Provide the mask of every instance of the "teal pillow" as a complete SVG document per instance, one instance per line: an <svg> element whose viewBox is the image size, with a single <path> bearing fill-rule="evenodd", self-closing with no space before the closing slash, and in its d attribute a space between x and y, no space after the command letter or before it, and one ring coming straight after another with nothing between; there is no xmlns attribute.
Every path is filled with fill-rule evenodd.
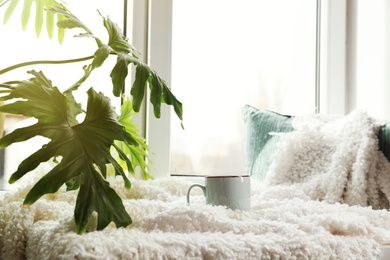
<svg viewBox="0 0 390 260"><path fill-rule="evenodd" d="M290 132L294 130L291 123L293 117L291 116L279 114L268 110L263 110L255 108L249 105L247 105L242 108L242 113L245 125L244 143L245 163L246 172L251 175L253 179L260 181L264 180L267 172L272 160L272 156L277 146L277 144L280 136L269 134L273 132Z"/></svg>
<svg viewBox="0 0 390 260"><path fill-rule="evenodd" d="M386 124L382 126L381 126L379 130L378 136L379 140L379 148L390 162L390 124Z"/></svg>
<svg viewBox="0 0 390 260"><path fill-rule="evenodd" d="M279 114L268 110L263 110L255 108L249 105L243 107L242 112L245 125L244 143L245 163L246 172L251 175L253 179L260 181L264 180L268 171L270 165L272 161L272 156L277 146L279 139L279 135L271 135L272 132L289 132L294 131L291 122L293 118L292 116ZM379 148L390 162L390 122L380 127L378 134L379 144Z"/></svg>

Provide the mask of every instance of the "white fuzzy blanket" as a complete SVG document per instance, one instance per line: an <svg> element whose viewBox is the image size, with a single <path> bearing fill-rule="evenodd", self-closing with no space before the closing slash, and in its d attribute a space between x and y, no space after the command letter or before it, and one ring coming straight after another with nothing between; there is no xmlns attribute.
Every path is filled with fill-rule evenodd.
<svg viewBox="0 0 390 260"><path fill-rule="evenodd" d="M305 117L298 117L293 120L295 131L281 135L278 150L273 158L273 162L267 175L267 182L271 185L287 185L293 189L302 191L311 198L317 200L322 200L332 203L338 202L352 205L371 206L376 209L390 209L390 164L383 154L379 149L378 140L378 130L381 122L372 118L363 111L356 110L348 115L339 117L319 115L312 115Z"/></svg>
<svg viewBox="0 0 390 260"><path fill-rule="evenodd" d="M22 200L31 185L26 183L16 192L7 196L0 204L0 243L1 259L183 259L377 259L381 253L380 244L390 244L390 213L385 210L373 210L367 207L351 206L344 204L331 204L312 200L302 192L296 191L293 198L291 189L286 186L275 186L267 187L260 183L252 182L252 209L248 212L233 211L225 208L205 205L205 200L200 190L194 189L191 206L187 206L185 196L190 183L180 178L163 178L150 181L133 180L132 190L125 190L120 179L111 179L110 182L124 200L125 206L135 223L126 228L117 228L110 226L101 232L91 232L80 235L76 235L72 218L76 193L60 191L52 195L47 195L28 208L21 207Z"/></svg>

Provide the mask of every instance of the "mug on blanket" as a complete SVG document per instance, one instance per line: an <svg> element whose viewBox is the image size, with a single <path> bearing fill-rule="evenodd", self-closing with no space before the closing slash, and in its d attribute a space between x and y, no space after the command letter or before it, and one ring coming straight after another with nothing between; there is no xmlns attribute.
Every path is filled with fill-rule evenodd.
<svg viewBox="0 0 390 260"><path fill-rule="evenodd" d="M201 188L206 198L206 204L226 206L231 209L236 210L250 210L251 187L250 182L250 175L244 175L242 176L205 176L205 185L195 184L190 186L187 193L187 203L190 204L190 193L193 187L197 187Z"/></svg>

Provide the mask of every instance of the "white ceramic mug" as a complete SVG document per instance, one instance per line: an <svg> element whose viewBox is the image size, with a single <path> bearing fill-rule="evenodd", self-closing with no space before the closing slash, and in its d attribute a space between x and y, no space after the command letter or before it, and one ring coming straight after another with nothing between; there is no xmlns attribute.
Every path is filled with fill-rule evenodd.
<svg viewBox="0 0 390 260"><path fill-rule="evenodd" d="M226 206L231 209L236 210L250 210L250 192L251 194L250 176L246 175L242 176L205 176L205 185L195 184L190 186L187 193L187 203L190 204L190 193L193 187L197 187L201 188L206 198L206 203L213 205L219 205Z"/></svg>

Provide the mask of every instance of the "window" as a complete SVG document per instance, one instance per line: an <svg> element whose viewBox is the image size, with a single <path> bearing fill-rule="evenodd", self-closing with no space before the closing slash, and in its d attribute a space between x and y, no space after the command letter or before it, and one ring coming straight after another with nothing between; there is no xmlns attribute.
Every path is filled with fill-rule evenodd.
<svg viewBox="0 0 390 260"><path fill-rule="evenodd" d="M254 99L266 90L275 97L278 87L264 88L254 86L248 97L240 100L243 89L249 85L286 86L282 91L284 99L268 99L266 108L289 114L306 114L314 112L315 62L315 44L316 2L320 4L320 16L321 20L320 33L320 113L345 114L356 108L364 109L374 116L386 118L390 111L387 107L386 97L390 90L386 85L388 78L386 71L388 66L387 62L388 20L389 5L385 0L365 1L331 0L315 1L238 1L186 1L164 0L164 12L158 12L158 6L153 6L156 1L151 1L151 27L150 40L152 44L150 58L155 65L163 67L175 94L184 102L184 125L187 129L182 131L174 115L170 123L169 115L159 121L150 117L153 127L149 129L151 151L156 151L155 174L164 176L170 173L177 174L212 174L237 173L243 170L241 159L240 141L238 137L240 120L239 109L245 102L262 108L264 103ZM251 58L260 60L257 64L263 74L259 73L256 79L248 83L247 79L236 80L235 75ZM172 30L164 38L164 43L168 50L153 47L157 41L153 32L166 26ZM254 32L270 33L265 38L265 42L256 42ZM263 29L264 22L258 22L268 16L266 10L273 15ZM164 57L159 65L157 49L164 52ZM278 68L278 72L286 76L276 79L277 72L269 73L274 68ZM267 53L253 47L267 46ZM218 148L216 142L226 142L224 148ZM226 114L232 125L221 120ZM280 53L274 53L270 47L279 47ZM232 92L236 94L234 100L227 98ZM231 45L227 56L225 48L230 42ZM278 37L285 37L284 46ZM213 151L217 151L207 159L203 155L210 155ZM227 74L231 81L224 82ZM244 18L238 18L241 13L245 13ZM267 61L267 57L273 57L272 61ZM281 21L285 21L283 26L279 26ZM251 39L247 43L241 39ZM255 8L263 4L264 8ZM226 65L226 69L221 69L222 65ZM254 12L259 17L252 17ZM293 63L298 68L291 68ZM213 135L214 128L218 134ZM158 130L153 133L156 125ZM239 87L240 92L234 92ZM294 61L303 63L298 65ZM245 35L248 30L251 34Z"/></svg>
<svg viewBox="0 0 390 260"><path fill-rule="evenodd" d="M371 115L386 120L390 120L390 109L388 99L390 89L388 85L389 80L387 71L389 70L389 37L390 27L389 18L390 6L388 1L382 0L367 1L327 0L322 3L323 13L321 50L322 58L321 71L323 103L323 111L328 113L345 114L356 108L364 109Z"/></svg>
<svg viewBox="0 0 390 260"><path fill-rule="evenodd" d="M390 119L390 108L389 104L390 92L390 79L389 75L390 63L390 20L389 16L390 12L390 2L385 0L376 0L372 1L365 0L356 2L355 14L356 30L356 45L353 47L356 54L356 58L354 94L355 103L356 107L364 108L374 115L384 119Z"/></svg>
<svg viewBox="0 0 390 260"><path fill-rule="evenodd" d="M243 122L240 109L246 104L291 114L303 114L315 111L316 16L316 2L311 0L287 1L250 0L240 1L202 0L204 1L163 1L164 9L171 5L171 12L157 12L152 1L151 16L151 60L159 73L158 50L164 53L161 62L161 67L171 66L171 70L167 73L174 93L184 104L184 131L177 119L173 116L170 124L166 125L168 119L156 120L150 119L154 125L149 132L150 149L157 154L152 158L158 175L165 175L169 172L173 174L186 175L232 174L244 173L243 134ZM153 49L153 42L162 43L153 38L153 32L165 30L170 27L168 45L169 50ZM154 137L153 128L160 123L165 125L157 128L158 132ZM161 17L154 21L154 14L161 16L168 13L172 17ZM163 135L160 130L168 127L171 131Z"/></svg>
<svg viewBox="0 0 390 260"><path fill-rule="evenodd" d="M194 0L190 1L173 1L172 26L172 60L171 85L174 91L184 104L185 112L184 131L177 120L171 120L171 174L211 175L228 174L245 174L243 145L243 122L240 109L246 104L290 114L301 114L315 112L314 100L316 37L316 2L311 0L292 1L288 0L237 0L233 1L217 0Z"/></svg>

